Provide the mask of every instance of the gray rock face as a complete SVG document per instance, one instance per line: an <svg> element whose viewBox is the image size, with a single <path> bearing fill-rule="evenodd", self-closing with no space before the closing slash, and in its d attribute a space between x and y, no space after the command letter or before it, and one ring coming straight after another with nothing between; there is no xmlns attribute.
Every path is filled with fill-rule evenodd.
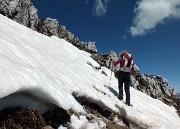
<svg viewBox="0 0 180 129"><path fill-rule="evenodd" d="M97 52L96 43L97 42L92 42L88 41L90 42L81 42L78 44L82 47L91 51Z"/></svg>
<svg viewBox="0 0 180 129"><path fill-rule="evenodd" d="M65 40L86 51L93 53L97 53L96 44L95 42L80 42L78 37L77 37L72 33L67 30L65 26L59 25L57 19L47 18L45 20L41 19L39 19L37 12L37 10L33 5L31 1L32 0L1 0L0 3L0 13L4 15L21 24L26 26L43 34L50 36L54 35L60 38L64 38Z"/></svg>
<svg viewBox="0 0 180 129"><path fill-rule="evenodd" d="M138 91L139 90L143 92L154 98L162 100L166 96L175 96L176 94L174 90L170 85L169 87L168 81L164 78L160 76L149 75L141 74L137 74L139 75L134 75L134 79L132 79L132 87L136 88L136 90L138 86L139 87Z"/></svg>
<svg viewBox="0 0 180 129"><path fill-rule="evenodd" d="M46 35L51 36L53 35L58 37L59 35L59 24L57 20L55 19L47 18L44 20L40 20L39 24L38 25L38 29L37 27L38 31L39 32Z"/></svg>
<svg viewBox="0 0 180 129"><path fill-rule="evenodd" d="M0 13L10 18L15 21L28 27L34 30L36 30L35 28L37 27L39 20L37 13L37 10L33 5L30 0L1 0L0 3Z"/></svg>

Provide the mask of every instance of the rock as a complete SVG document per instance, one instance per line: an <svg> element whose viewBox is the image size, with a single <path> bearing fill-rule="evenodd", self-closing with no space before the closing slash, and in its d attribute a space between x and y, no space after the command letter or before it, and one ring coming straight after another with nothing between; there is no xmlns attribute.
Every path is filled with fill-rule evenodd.
<svg viewBox="0 0 180 129"><path fill-rule="evenodd" d="M96 42L79 42L80 46L87 49L97 53Z"/></svg>
<svg viewBox="0 0 180 129"><path fill-rule="evenodd" d="M145 86L149 85L149 82L147 78L143 73L141 76L141 79L142 85L146 85Z"/></svg>
<svg viewBox="0 0 180 129"><path fill-rule="evenodd" d="M136 90L138 88L136 87L140 84L139 83L132 75L131 77L131 82L132 88L133 86Z"/></svg>
<svg viewBox="0 0 180 129"><path fill-rule="evenodd" d="M58 19L54 19L48 18L44 20L42 20L39 22L38 31L43 34L50 36L52 36L53 35L58 37L59 33L58 29L59 31L59 24L57 20Z"/></svg>
<svg viewBox="0 0 180 129"><path fill-rule="evenodd" d="M15 21L28 27L34 30L36 30L37 24L38 26L39 19L37 14L37 10L33 5L30 0L1 0L0 3L0 13L10 18Z"/></svg>

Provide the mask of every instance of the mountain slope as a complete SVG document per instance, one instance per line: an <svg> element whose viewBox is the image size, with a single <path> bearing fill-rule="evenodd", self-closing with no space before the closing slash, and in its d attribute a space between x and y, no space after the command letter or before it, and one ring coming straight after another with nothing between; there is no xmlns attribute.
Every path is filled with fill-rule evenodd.
<svg viewBox="0 0 180 129"><path fill-rule="evenodd" d="M96 46L96 42L88 42L80 41L78 37L73 34L73 33L66 29L66 27L60 24L59 23L57 19L48 18L44 19L39 18L37 12L38 12L36 8L31 1L32 0L1 0L0 3L0 14L1 14L21 24L39 32L45 35L51 36L54 35L60 38L62 38L76 46L77 46L82 49L89 52L96 53L97 51Z"/></svg>
<svg viewBox="0 0 180 129"><path fill-rule="evenodd" d="M0 98L4 98L0 102L0 110L1 110L10 106L19 106L17 105L37 107L46 110L50 107L44 103L52 103L66 110L71 110L75 113L78 113L82 116L78 119L83 121L87 114L80 102L76 100L76 97L82 97L88 101L98 104L102 109L117 113L129 120L141 125L145 125L150 128L165 128L172 129L180 127L179 118L174 107L171 107L138 91L131 87L131 98L133 107L129 107L117 99L118 90L117 85L117 80L113 75L110 83L111 71L103 67L99 69L99 64L92 59L89 53L80 50L64 40L54 36L48 37L27 28L1 15L0 16L0 89ZM24 98L14 97L6 97L17 92L27 92L39 99L28 100ZM76 116L72 115L70 119L76 119Z"/></svg>

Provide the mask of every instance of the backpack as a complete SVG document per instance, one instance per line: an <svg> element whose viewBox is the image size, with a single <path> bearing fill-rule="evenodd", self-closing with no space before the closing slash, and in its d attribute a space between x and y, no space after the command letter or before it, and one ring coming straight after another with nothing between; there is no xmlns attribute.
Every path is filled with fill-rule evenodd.
<svg viewBox="0 0 180 129"><path fill-rule="evenodd" d="M126 72L132 72L130 71L134 70L134 66L133 68L134 64L133 57L131 54L127 53L125 54L124 54L122 58L123 60L124 61L120 63L120 70ZM127 63L124 62L128 61L127 62Z"/></svg>

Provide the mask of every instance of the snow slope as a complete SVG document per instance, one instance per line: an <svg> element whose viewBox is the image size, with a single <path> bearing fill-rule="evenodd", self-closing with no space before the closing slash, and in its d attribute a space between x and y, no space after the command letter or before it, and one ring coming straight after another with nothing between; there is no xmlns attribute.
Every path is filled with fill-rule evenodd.
<svg viewBox="0 0 180 129"><path fill-rule="evenodd" d="M4 98L13 93L22 92L22 91L31 93L42 101L52 103L67 110L71 109L75 112L82 113L83 121L84 119L83 114L87 114L86 113L81 104L77 102L73 95L73 93L77 95L84 96L90 100L98 104L105 109L119 113L126 116L130 120L135 121L139 124L147 125L150 128L159 129L176 129L180 128L180 120L174 108L166 105L160 101L152 98L132 88L131 89L131 100L133 107L126 106L123 102L118 100L116 95L118 95L117 80L112 74L111 84L110 81L111 71L105 68L98 70L95 68L100 66L91 58L89 53L80 50L64 40L54 36L48 37L27 28L1 15L0 16L0 92L0 98ZM10 102L0 100L0 111L10 105L26 105L43 106L34 100L33 102L26 99L17 100L18 96L12 97ZM102 74L102 69L107 75ZM76 116L72 116L73 119Z"/></svg>

